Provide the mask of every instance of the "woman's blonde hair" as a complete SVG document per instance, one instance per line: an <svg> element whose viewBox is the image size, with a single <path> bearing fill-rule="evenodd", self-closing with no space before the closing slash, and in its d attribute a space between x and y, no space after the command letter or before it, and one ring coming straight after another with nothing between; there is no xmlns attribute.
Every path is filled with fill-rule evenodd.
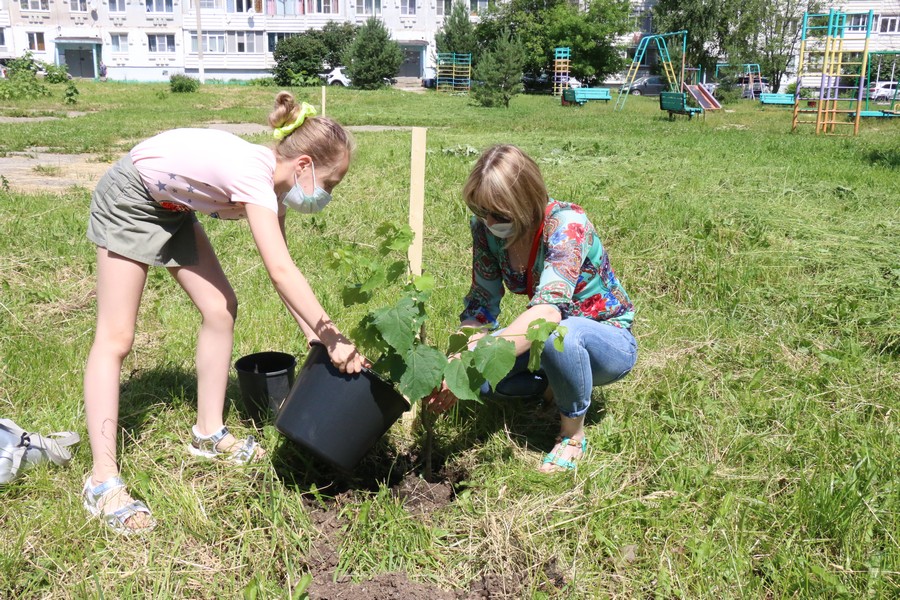
<svg viewBox="0 0 900 600"><path fill-rule="evenodd" d="M275 151L280 158L291 159L304 154L310 156L315 164L334 165L345 155L352 153L356 145L350 133L335 121L326 117L309 117L298 127L276 144ZM275 129L294 122L298 117L301 107L290 92L280 91L275 98L275 107L268 117L269 124Z"/></svg>
<svg viewBox="0 0 900 600"><path fill-rule="evenodd" d="M538 166L529 156L513 145L495 145L485 151L478 160L463 189L464 200L470 210L477 215L496 213L508 217L514 225L514 234L508 240L507 247L527 235L542 221L549 196Z"/></svg>

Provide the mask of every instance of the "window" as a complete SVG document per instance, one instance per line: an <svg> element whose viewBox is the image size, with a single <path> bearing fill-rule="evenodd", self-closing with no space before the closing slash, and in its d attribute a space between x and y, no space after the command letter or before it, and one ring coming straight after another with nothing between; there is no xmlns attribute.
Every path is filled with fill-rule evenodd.
<svg viewBox="0 0 900 600"><path fill-rule="evenodd" d="M452 4L453 0L437 0L437 4L436 8L438 16L445 16L451 14Z"/></svg>
<svg viewBox="0 0 900 600"><path fill-rule="evenodd" d="M225 32L203 32L203 38L204 42L203 47L204 54L213 53L225 53ZM197 53L197 36L196 32L191 34L191 53Z"/></svg>
<svg viewBox="0 0 900 600"><path fill-rule="evenodd" d="M848 31L863 32L867 31L868 19L868 14L855 14L850 16L849 22L847 27Z"/></svg>
<svg viewBox="0 0 900 600"><path fill-rule="evenodd" d="M87 0L70 0L70 8L71 12L87 12Z"/></svg>
<svg viewBox="0 0 900 600"><path fill-rule="evenodd" d="M217 0L200 0L200 9L216 9L220 8L219 1Z"/></svg>
<svg viewBox="0 0 900 600"><path fill-rule="evenodd" d="M20 0L20 7L22 10L43 11L49 11L49 0Z"/></svg>
<svg viewBox="0 0 900 600"><path fill-rule="evenodd" d="M128 33L113 33L111 36L111 49L113 53L128 53Z"/></svg>
<svg viewBox="0 0 900 600"><path fill-rule="evenodd" d="M126 10L126 0L109 0L109 13L124 13Z"/></svg>
<svg viewBox="0 0 900 600"><path fill-rule="evenodd" d="M374 15L381 14L382 7L381 6L381 0L356 0L356 15Z"/></svg>
<svg viewBox="0 0 900 600"><path fill-rule="evenodd" d="M416 0L401 0L401 15L416 15Z"/></svg>
<svg viewBox="0 0 900 600"><path fill-rule="evenodd" d="M28 32L28 40L29 50L43 52L45 50L44 32Z"/></svg>
<svg viewBox="0 0 900 600"><path fill-rule="evenodd" d="M274 32L268 32L267 36L268 46L268 52L274 52L277 43L284 39L298 35L296 33Z"/></svg>
<svg viewBox="0 0 900 600"><path fill-rule="evenodd" d="M900 32L900 16L880 16L879 23L878 32L884 34L891 34Z"/></svg>
<svg viewBox="0 0 900 600"><path fill-rule="evenodd" d="M338 4L339 0L307 0L306 7L309 14L317 13L322 14L338 14ZM380 0L375 0L379 5L380 10ZM361 2L364 0L357 0L357 2ZM370 4L372 0L367 0Z"/></svg>
<svg viewBox="0 0 900 600"><path fill-rule="evenodd" d="M146 0L146 4L147 12L162 12L173 13L173 0Z"/></svg>
<svg viewBox="0 0 900 600"><path fill-rule="evenodd" d="M148 34L148 50L152 53L175 53L175 38L174 34Z"/></svg>
<svg viewBox="0 0 900 600"><path fill-rule="evenodd" d="M6 46L5 39L5 30L2 28L0 28L0 48L4 47Z"/></svg>
<svg viewBox="0 0 900 600"><path fill-rule="evenodd" d="M488 0L470 0L470 9L473 14L479 14L483 12L488 8L489 4Z"/></svg>
<svg viewBox="0 0 900 600"><path fill-rule="evenodd" d="M226 10L230 13L262 13L262 0L227 0L227 5Z"/></svg>
<svg viewBox="0 0 900 600"><path fill-rule="evenodd" d="M227 51L241 53L262 53L264 50L262 46L262 33L250 32L227 32Z"/></svg>
<svg viewBox="0 0 900 600"><path fill-rule="evenodd" d="M296 15L298 10L298 4L297 0L275 0L275 14L284 16L287 15ZM275 46L270 46L271 48Z"/></svg>

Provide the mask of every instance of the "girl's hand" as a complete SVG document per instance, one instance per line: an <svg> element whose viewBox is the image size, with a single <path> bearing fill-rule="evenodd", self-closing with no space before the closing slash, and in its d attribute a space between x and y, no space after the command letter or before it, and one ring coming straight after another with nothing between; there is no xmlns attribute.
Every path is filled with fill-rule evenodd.
<svg viewBox="0 0 900 600"><path fill-rule="evenodd" d="M431 411L437 414L441 414L456 404L457 400L456 396L451 392L444 381L439 388L435 389L430 396L425 399L425 406Z"/></svg>
<svg viewBox="0 0 900 600"><path fill-rule="evenodd" d="M352 342L339 333L334 339L329 341L326 345L332 363L338 368L340 372L353 375L361 372L362 368L371 366L362 354L360 354L352 343Z"/></svg>

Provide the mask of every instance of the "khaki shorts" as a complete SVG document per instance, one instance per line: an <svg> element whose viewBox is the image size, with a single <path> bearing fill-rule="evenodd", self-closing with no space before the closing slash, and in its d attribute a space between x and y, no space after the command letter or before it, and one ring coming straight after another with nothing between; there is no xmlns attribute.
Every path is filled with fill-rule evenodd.
<svg viewBox="0 0 900 600"><path fill-rule="evenodd" d="M194 228L197 218L193 212L178 212L165 209L154 201L145 187L128 154L107 172L95 188L91 201L87 237L98 246L133 260L152 266L176 267L196 265L198 261L197 243Z"/></svg>

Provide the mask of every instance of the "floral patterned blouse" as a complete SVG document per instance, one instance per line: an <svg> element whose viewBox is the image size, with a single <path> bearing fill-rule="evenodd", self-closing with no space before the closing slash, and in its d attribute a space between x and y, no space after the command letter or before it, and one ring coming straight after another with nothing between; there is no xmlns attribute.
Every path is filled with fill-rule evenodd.
<svg viewBox="0 0 900 600"><path fill-rule="evenodd" d="M502 239L492 235L480 219L474 218L470 221L473 240L473 264L471 288L464 300L465 307L460 316L461 321L472 320L496 326L500 311L500 302L506 288L517 294L526 294L531 298L528 307L540 304L551 304L558 307L563 317L580 316L606 322L630 330L635 312L633 304L611 268L608 256L593 226L582 208L574 204L551 200L533 272L534 290L527 290L527 277L524 271L514 271Z"/></svg>

